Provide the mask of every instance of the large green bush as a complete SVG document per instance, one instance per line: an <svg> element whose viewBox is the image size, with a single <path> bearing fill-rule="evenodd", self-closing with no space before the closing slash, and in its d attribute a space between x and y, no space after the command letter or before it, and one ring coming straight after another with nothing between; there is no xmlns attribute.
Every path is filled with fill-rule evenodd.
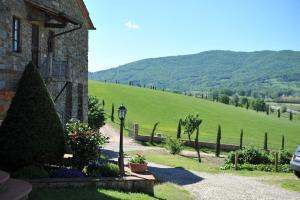
<svg viewBox="0 0 300 200"><path fill-rule="evenodd" d="M180 139L176 139L174 138L168 137L166 141L166 146L170 153L174 155L177 154L178 154L184 149L184 145L182 141Z"/></svg>
<svg viewBox="0 0 300 200"><path fill-rule="evenodd" d="M247 163L250 164L270 164L272 161L270 155L264 151L259 149L255 147L247 147L240 151L238 151L238 163L241 164ZM230 152L227 157L225 161L225 163L232 163L232 165L235 161L235 154L234 152Z"/></svg>
<svg viewBox="0 0 300 200"><path fill-rule="evenodd" d="M89 96L88 101L88 122L89 126L93 129L98 129L104 125L105 125L105 120L104 111L97 97L93 96Z"/></svg>
<svg viewBox="0 0 300 200"><path fill-rule="evenodd" d="M100 155L100 149L102 146L107 140L107 138L99 132L93 130L86 124L73 119L72 118L68 124L67 122L66 140L67 144L70 148L72 150L73 156L72 161L73 159L73 167L75 167L79 169L83 169L85 165L87 165L89 161L91 161L97 159Z"/></svg>
<svg viewBox="0 0 300 200"><path fill-rule="evenodd" d="M56 162L63 157L64 149L64 141L63 128L54 106L54 104L42 79L36 67L30 62L26 67L18 84L16 94L7 113L7 115L0 128L0 165L3 169L12 170L37 163L51 163Z"/></svg>

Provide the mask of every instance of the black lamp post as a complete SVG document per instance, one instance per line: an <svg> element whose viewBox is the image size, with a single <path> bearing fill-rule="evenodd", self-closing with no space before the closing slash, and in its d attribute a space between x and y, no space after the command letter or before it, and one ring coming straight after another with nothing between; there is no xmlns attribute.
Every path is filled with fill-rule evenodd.
<svg viewBox="0 0 300 200"><path fill-rule="evenodd" d="M124 171L124 161L123 144L123 134L124 122L126 115L127 110L125 106L123 104L119 107L118 112L118 116L120 120L120 138L119 155L118 162L120 174L120 176L124 176L125 172Z"/></svg>

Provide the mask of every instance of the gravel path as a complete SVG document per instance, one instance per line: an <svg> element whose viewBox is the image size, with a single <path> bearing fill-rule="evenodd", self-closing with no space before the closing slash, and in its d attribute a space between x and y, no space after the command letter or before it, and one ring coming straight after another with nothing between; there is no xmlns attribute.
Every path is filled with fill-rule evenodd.
<svg viewBox="0 0 300 200"><path fill-rule="evenodd" d="M278 187L265 184L259 181L264 178L241 176L223 173L213 174L202 172L198 172L156 164L154 163L149 163L149 171L155 175L159 179L165 181L172 182L182 187L190 192L194 199L201 200L228 200L226 199L249 200L300 200L300 193L286 190ZM105 146L105 150L106 154L113 158L116 158L119 146L119 133L114 128L109 125L105 125L101 130L101 132L110 137L110 143ZM141 150L150 150L157 149L157 147L146 147L136 143L132 139L124 138L124 151Z"/></svg>

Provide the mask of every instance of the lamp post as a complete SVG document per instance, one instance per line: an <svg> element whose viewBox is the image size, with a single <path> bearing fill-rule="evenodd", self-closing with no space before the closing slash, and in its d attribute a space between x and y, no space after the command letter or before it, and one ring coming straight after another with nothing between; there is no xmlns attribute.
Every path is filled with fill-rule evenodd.
<svg viewBox="0 0 300 200"><path fill-rule="evenodd" d="M119 155L118 162L120 174L120 176L124 176L125 172L124 171L124 161L123 144L123 134L124 122L126 115L127 110L125 106L123 104L119 107L118 112L118 116L120 120L120 138Z"/></svg>

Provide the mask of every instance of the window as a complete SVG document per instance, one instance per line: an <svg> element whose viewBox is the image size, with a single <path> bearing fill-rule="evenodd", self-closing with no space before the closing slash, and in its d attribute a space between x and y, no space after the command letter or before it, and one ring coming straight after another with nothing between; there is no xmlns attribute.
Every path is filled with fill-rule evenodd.
<svg viewBox="0 0 300 200"><path fill-rule="evenodd" d="M13 17L13 34L12 47L12 51L15 52L20 52L20 19L16 17Z"/></svg>

